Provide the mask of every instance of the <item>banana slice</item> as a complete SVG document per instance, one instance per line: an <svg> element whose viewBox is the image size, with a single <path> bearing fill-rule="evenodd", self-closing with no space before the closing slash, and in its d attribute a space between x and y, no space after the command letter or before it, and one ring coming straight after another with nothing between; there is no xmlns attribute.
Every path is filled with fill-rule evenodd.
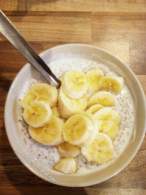
<svg viewBox="0 0 146 195"><path fill-rule="evenodd" d="M25 107L23 114L23 117L26 123L31 126L35 128L37 127L41 127L47 123L48 123L51 117L52 113L51 109L49 105L50 104L47 104L43 102L37 101L33 101L35 102L32 102L29 106Z"/></svg>
<svg viewBox="0 0 146 195"><path fill-rule="evenodd" d="M65 141L71 144L76 145L80 145L84 144L87 140L91 139L91 135L94 136L94 132L96 131L93 121L85 114L76 114L72 116L65 122L63 130L63 136Z"/></svg>
<svg viewBox="0 0 146 195"><path fill-rule="evenodd" d="M90 142L89 142L82 147L81 151L82 153L89 162L93 162L99 164L103 164L107 162L113 158L114 156L114 150L111 139L106 135L102 133L98 133L95 138L95 139Z"/></svg>
<svg viewBox="0 0 146 195"><path fill-rule="evenodd" d="M88 140L92 140L96 135L99 130L99 125L100 125L98 121L96 120L95 119L94 114L92 114L88 112L82 112L79 114L83 114L84 115L91 121L94 128L94 132L93 130L91 134L90 132L90 135L88 139Z"/></svg>
<svg viewBox="0 0 146 195"><path fill-rule="evenodd" d="M119 113L111 108L102 108L102 109L95 113L94 116L95 120L100 121L100 120L105 121L109 121L109 120L114 122L115 124L119 125L120 123L120 117Z"/></svg>
<svg viewBox="0 0 146 195"><path fill-rule="evenodd" d="M99 131L100 132L107 134L112 140L114 140L117 135L119 131L119 124L114 123L113 121L107 120L108 121L104 120L100 120L99 122L98 120L99 127L98 125Z"/></svg>
<svg viewBox="0 0 146 195"><path fill-rule="evenodd" d="M124 82L122 77L114 76L105 76L101 78L100 83L100 89L110 91L117 93L118 93L122 90L123 86L123 84Z"/></svg>
<svg viewBox="0 0 146 195"><path fill-rule="evenodd" d="M76 99L78 99L82 97L87 93L88 85L87 79L85 73L78 71L70 71L68 72L67 72L63 75L62 80L62 88L65 94L71 98Z"/></svg>
<svg viewBox="0 0 146 195"><path fill-rule="evenodd" d="M63 158L61 159L55 164L53 168L54 168L54 170L67 174L75 173L77 169L77 165L75 159L73 158Z"/></svg>
<svg viewBox="0 0 146 195"><path fill-rule="evenodd" d="M59 117L60 113L59 115L58 107L56 106L52 108L52 112L55 116Z"/></svg>
<svg viewBox="0 0 146 195"><path fill-rule="evenodd" d="M51 106L54 106L56 104L57 100L58 92L57 94L57 89L54 87L45 83L36 83L38 84L34 84L26 94L22 100L22 105L24 108L31 104L31 102L33 102L35 100L39 101L43 101Z"/></svg>
<svg viewBox="0 0 146 195"><path fill-rule="evenodd" d="M92 69L87 72L87 76L88 84L89 88L88 89L89 93L92 94L98 91L99 87L100 80L104 74L102 70L98 68L94 69Z"/></svg>
<svg viewBox="0 0 146 195"><path fill-rule="evenodd" d="M96 112L103 108L104 107L100 104L96 104L94 105L93 105L86 110L88 112L86 113L93 114L93 116Z"/></svg>
<svg viewBox="0 0 146 195"><path fill-rule="evenodd" d="M60 144L63 140L62 136L63 122L61 119L55 116L52 116L49 122L44 126L39 128L35 128L29 127L29 133L32 138L38 142L45 145L51 145L49 146L56 145Z"/></svg>
<svg viewBox="0 0 146 195"><path fill-rule="evenodd" d="M72 99L65 95L65 93L63 93L62 89L60 89L59 95L59 99L58 102L60 115L64 118L67 118L74 114L82 111L86 108L87 104L87 99L85 97L78 99Z"/></svg>
<svg viewBox="0 0 146 195"><path fill-rule="evenodd" d="M89 98L88 105L89 106L96 104L100 104L104 106L114 106L116 102L115 96L109 92L105 91L100 91L94 94L94 95Z"/></svg>
<svg viewBox="0 0 146 195"><path fill-rule="evenodd" d="M66 142L63 142L65 143L61 143L58 147L58 150L61 156L64 157L74 157L78 156L80 152L80 148L71 144L70 144Z"/></svg>

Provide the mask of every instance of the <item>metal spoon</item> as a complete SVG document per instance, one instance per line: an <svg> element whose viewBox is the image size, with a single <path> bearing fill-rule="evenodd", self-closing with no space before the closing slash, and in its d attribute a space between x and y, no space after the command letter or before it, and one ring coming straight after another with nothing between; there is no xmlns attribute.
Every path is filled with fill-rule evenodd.
<svg viewBox="0 0 146 195"><path fill-rule="evenodd" d="M49 83L55 83L56 87L60 87L61 83L61 82L53 73L47 65L39 55L32 49L28 43L21 35L16 29L12 23L2 11L0 9L0 31L8 40L28 61L28 62L44 76Z"/></svg>

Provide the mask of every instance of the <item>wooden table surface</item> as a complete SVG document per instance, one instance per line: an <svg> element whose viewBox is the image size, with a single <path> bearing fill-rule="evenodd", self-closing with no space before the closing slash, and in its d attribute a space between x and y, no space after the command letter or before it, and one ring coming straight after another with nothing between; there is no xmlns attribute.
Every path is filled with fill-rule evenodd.
<svg viewBox="0 0 146 195"><path fill-rule="evenodd" d="M82 43L89 43L108 50L113 54L119 57L125 62L129 64L141 82L145 91L146 91L146 0L0 0L0 8L6 13L37 52L40 52L46 49L59 44L79 42ZM140 150L128 167L119 174L111 179L99 185L85 188L69 188L61 187L45 182L34 175L23 166L10 147L5 131L3 119L4 105L7 93L11 83L16 74L27 61L6 41L4 37L0 36L0 195L42 195L46 194L55 195L67 194L74 195L146 195L146 140L142 145Z"/></svg>

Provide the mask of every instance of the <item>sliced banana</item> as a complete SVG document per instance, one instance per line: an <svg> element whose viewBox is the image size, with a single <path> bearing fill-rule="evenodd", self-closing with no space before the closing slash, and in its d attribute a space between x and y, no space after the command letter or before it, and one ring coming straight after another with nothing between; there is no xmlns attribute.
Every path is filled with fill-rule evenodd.
<svg viewBox="0 0 146 195"><path fill-rule="evenodd" d="M124 82L122 77L114 76L105 76L101 78L100 83L100 89L110 91L117 93L118 93L122 90L123 86L123 84Z"/></svg>
<svg viewBox="0 0 146 195"><path fill-rule="evenodd" d="M99 125L100 125L98 121L96 120L95 119L94 115L88 112L84 112L86 111L78 113L85 116L92 122L92 127L93 125L92 130L90 133L90 136L88 137L88 141L94 139L94 138L99 130Z"/></svg>
<svg viewBox="0 0 146 195"><path fill-rule="evenodd" d="M47 123L48 123L51 117L52 113L51 109L49 105L50 104L47 104L43 102L37 101L32 102L29 106L28 106L24 108L23 117L26 123L31 126L35 128L37 127L41 127Z"/></svg>
<svg viewBox="0 0 146 195"><path fill-rule="evenodd" d="M98 68L94 69L92 69L87 72L87 76L88 84L89 88L88 89L89 93L92 94L98 91L99 87L100 80L101 78L104 74L102 70Z"/></svg>
<svg viewBox="0 0 146 195"><path fill-rule="evenodd" d="M90 142L86 143L82 148L81 151L82 153L89 162L93 162L99 164L103 164L107 162L113 158L114 156L114 150L111 139L106 135L102 133L98 133L95 138Z"/></svg>
<svg viewBox="0 0 146 195"><path fill-rule="evenodd" d="M55 116L59 117L60 114L59 113L58 107L56 106L54 107L52 107L52 112Z"/></svg>
<svg viewBox="0 0 146 195"><path fill-rule="evenodd" d="M65 122L63 130L63 136L65 141L71 144L76 145L80 145L84 144L87 140L91 139L91 135L94 136L94 132L96 131L95 126L92 120L84 114L76 114L72 116Z"/></svg>
<svg viewBox="0 0 146 195"><path fill-rule="evenodd" d="M106 91L100 91L96 93L89 98L88 105L89 106L96 104L100 104L104 106L114 106L116 102L115 96L111 93Z"/></svg>
<svg viewBox="0 0 146 195"><path fill-rule="evenodd" d="M104 107L100 104L96 104L94 105L93 105L86 110L88 112L86 113L93 114L93 116L96 112L103 108Z"/></svg>
<svg viewBox="0 0 146 195"><path fill-rule="evenodd" d="M35 128L29 127L29 133L32 138L38 142L45 145L51 145L49 146L56 145L60 144L63 140L62 134L63 126L63 121L59 118L55 116L52 116L49 122L44 126L39 128Z"/></svg>
<svg viewBox="0 0 146 195"><path fill-rule="evenodd" d="M97 120L109 121L113 121L114 123L119 125L120 123L120 116L118 112L111 108L106 108L108 107L104 108L103 108L94 114L94 115L95 120L99 121Z"/></svg>
<svg viewBox="0 0 146 195"><path fill-rule="evenodd" d="M88 85L87 79L85 73L84 73L80 71L71 71L67 72L63 75L62 80L62 88L65 94L71 98L76 99L78 99L82 97L87 93Z"/></svg>
<svg viewBox="0 0 146 195"><path fill-rule="evenodd" d="M63 142L65 143L61 143L58 147L58 150L61 156L64 157L74 157L78 156L80 152L80 148L77 146L75 146L66 142Z"/></svg>
<svg viewBox="0 0 146 195"><path fill-rule="evenodd" d="M115 138L117 135L119 131L119 124L112 122L114 121L109 120L105 121L107 120L100 120L99 122L98 120L99 127L98 125L99 131L100 132L107 134L112 140L115 139Z"/></svg>
<svg viewBox="0 0 146 195"><path fill-rule="evenodd" d="M53 168L54 168L54 170L67 174L75 173L77 170L77 166L76 162L74 158L63 158L61 159L55 164Z"/></svg>
<svg viewBox="0 0 146 195"><path fill-rule="evenodd" d="M74 114L82 111L86 108L87 104L87 99L85 97L78 99L74 99L70 98L67 96L65 94L61 88L59 94L59 98L58 102L60 115L64 118L67 118Z"/></svg>
<svg viewBox="0 0 146 195"><path fill-rule="evenodd" d="M36 83L38 84L34 84L28 91L22 100L22 105L24 108L29 105L32 104L30 103L36 100L39 101L43 101L51 106L54 106L56 104L58 95L57 89L54 87L45 83Z"/></svg>

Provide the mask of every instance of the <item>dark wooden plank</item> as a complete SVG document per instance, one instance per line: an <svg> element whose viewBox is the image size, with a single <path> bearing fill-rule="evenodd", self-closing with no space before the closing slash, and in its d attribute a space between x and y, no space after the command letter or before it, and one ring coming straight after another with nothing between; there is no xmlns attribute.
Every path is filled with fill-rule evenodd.
<svg viewBox="0 0 146 195"><path fill-rule="evenodd" d="M4 11L8 10L9 11L16 11L14 10L18 11L19 10L24 11L26 8L26 1L24 0L5 0L7 1L3 0L0 0L0 8Z"/></svg>
<svg viewBox="0 0 146 195"><path fill-rule="evenodd" d="M14 23L16 26L28 41L38 41L69 42L82 42L86 41L87 42L91 41L91 27L90 29L91 22L90 15L85 13L81 14L73 14L67 13L63 14L59 13L60 14L53 13L55 14L51 13L43 16L11 16L10 18ZM0 40L4 40L4 39L1 35Z"/></svg>
<svg viewBox="0 0 146 195"><path fill-rule="evenodd" d="M23 65L27 63L27 62L23 56L6 40L1 42L0 43L0 76L2 80L4 75L1 74L4 72L10 72L14 73L19 71L22 66L23 68ZM35 50L38 54L43 51L50 48L51 47L58 45L60 43L43 42L30 42L31 47Z"/></svg>
<svg viewBox="0 0 146 195"><path fill-rule="evenodd" d="M17 195L21 194L28 195L26 194L33 195L34 195L34 192L37 195L43 194L44 195L52 194L59 195L63 195L67 193L68 193L71 195L85 195L89 194L94 195L100 194L101 195L138 195L145 195L146 191L146 190L140 189L131 188L129 189L125 189L114 188L112 189L108 188L104 189L96 188L89 187L91 188L69 188L54 186L43 187L43 192L42 190L42 186L31 186L25 185L27 186L13 186L5 188L4 187L0 187L0 191L2 192L2 195Z"/></svg>

